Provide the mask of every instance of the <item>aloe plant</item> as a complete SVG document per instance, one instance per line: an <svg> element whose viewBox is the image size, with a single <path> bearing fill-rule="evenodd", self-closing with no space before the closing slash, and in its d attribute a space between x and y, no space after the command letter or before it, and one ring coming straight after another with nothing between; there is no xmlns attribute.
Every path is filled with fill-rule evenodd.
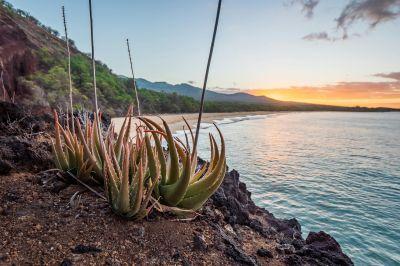
<svg viewBox="0 0 400 266"><path fill-rule="evenodd" d="M75 133L71 131L68 125L65 129L61 126L58 119L58 114L54 110L55 141L52 145L53 151L54 160L56 167L64 171L67 171L75 175L76 177L84 182L89 182L96 181L92 178L91 174L94 167L90 160L87 159L84 154L84 147L80 141Z"/></svg>
<svg viewBox="0 0 400 266"><path fill-rule="evenodd" d="M195 211L202 207L209 197L218 189L224 178L226 170L225 143L222 133L216 125L221 141L221 148L219 149L214 137L210 134L211 156L210 162L198 167L196 149L191 151L189 143L184 144L183 142L173 138L171 131L167 123L163 120L163 128L155 122L147 118L141 118L141 119L153 135L155 147L158 155L157 160L160 170L160 181L157 188L154 193L156 198L160 198L162 203L171 207L176 207L180 209ZM167 158L163 155L162 138L165 138L168 146ZM187 124L193 141L194 137L189 125Z"/></svg>
<svg viewBox="0 0 400 266"><path fill-rule="evenodd" d="M122 127L117 138L113 126L108 129L107 133L103 137L103 130L99 122L100 118L95 113L93 122L88 117L83 125L77 117L75 122L76 128L76 132L70 129L69 124L64 128L59 124L57 112L54 112L55 126L55 142L53 145L53 150L56 167L62 170L67 171L73 174L82 181L95 181L100 184L104 182L103 170L106 153L109 153L108 147L111 145L117 156L117 160L121 162L121 156L122 146L128 142L130 132L132 107L130 107L127 113Z"/></svg>
<svg viewBox="0 0 400 266"><path fill-rule="evenodd" d="M104 172L105 182L105 192L110 205L113 211L120 216L130 219L137 220L146 216L152 207L148 207L152 193L158 182L158 172L154 154L150 145L150 140L147 134L143 140L140 129L136 137L136 142L128 141L123 144L120 151L120 159L110 140L108 142L109 146L108 151L105 156ZM150 178L146 178L146 169L149 167Z"/></svg>

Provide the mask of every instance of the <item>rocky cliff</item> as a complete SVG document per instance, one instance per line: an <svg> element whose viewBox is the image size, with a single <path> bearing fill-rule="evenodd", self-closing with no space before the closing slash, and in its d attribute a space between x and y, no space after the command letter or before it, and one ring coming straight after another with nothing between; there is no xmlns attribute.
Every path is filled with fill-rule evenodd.
<svg viewBox="0 0 400 266"><path fill-rule="evenodd" d="M38 60L34 52L39 49L44 48L48 49L50 53L65 53L63 47L63 41L42 28L35 24L35 22L9 11L0 4L0 75L2 72L2 77L3 85L0 80L0 91L2 95L5 89L8 98L29 97L29 89L23 87L19 80L20 77L24 77L34 73L38 68Z"/></svg>

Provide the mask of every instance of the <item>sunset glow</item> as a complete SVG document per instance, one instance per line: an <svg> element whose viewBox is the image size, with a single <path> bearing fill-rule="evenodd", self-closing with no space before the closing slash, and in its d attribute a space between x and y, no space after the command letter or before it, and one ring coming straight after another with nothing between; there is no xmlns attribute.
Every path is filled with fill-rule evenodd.
<svg viewBox="0 0 400 266"><path fill-rule="evenodd" d="M288 101L304 102L309 103L330 105L349 106L383 107L400 108L400 84L397 82L383 82L379 83L361 82L355 82L351 83L342 83L320 87L293 87L285 89L259 89L249 90L248 92L254 95L260 96L264 96L279 100Z"/></svg>

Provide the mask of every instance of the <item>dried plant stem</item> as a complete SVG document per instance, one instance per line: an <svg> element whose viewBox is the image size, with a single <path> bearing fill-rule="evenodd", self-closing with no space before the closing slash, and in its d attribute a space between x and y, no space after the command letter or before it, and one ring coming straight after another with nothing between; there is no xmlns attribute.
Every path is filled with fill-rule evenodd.
<svg viewBox="0 0 400 266"><path fill-rule="evenodd" d="M129 41L129 39L127 39L126 42L127 42L127 46L128 52L130 63L131 71L133 82L133 87L135 92L136 100L137 105L138 115L141 116L140 104L138 94L135 78L134 74L132 58L131 53Z"/></svg>
<svg viewBox="0 0 400 266"><path fill-rule="evenodd" d="M219 0L216 18L215 22L213 35L211 44L210 49L207 65L202 91L200 106L199 114L197 123L196 130L195 138L193 146L193 151L196 151L198 142L200 128L204 107L205 93L206 91L209 72L211 62L213 53L216 36L219 22L222 0Z"/></svg>
<svg viewBox="0 0 400 266"><path fill-rule="evenodd" d="M69 93L70 109L72 124L72 131L75 132L74 121L73 101L73 89L72 85L71 66L71 57L69 41L68 35L66 17L65 12L65 8L66 7L62 6L62 11L63 19L65 34L67 51L68 59L68 65L69 85Z"/></svg>
<svg viewBox="0 0 400 266"><path fill-rule="evenodd" d="M75 180L86 188L99 197L104 200L107 201L107 198L105 197L101 194L85 183L80 180L74 175L68 171L66 173Z"/></svg>
<svg viewBox="0 0 400 266"><path fill-rule="evenodd" d="M93 24L92 5L92 0L89 0L89 5L90 19L90 23L91 43L91 54L92 60L93 80L94 95L95 107L95 112L98 116L99 113L98 102L97 92L96 77L96 66L94 50L94 41Z"/></svg>

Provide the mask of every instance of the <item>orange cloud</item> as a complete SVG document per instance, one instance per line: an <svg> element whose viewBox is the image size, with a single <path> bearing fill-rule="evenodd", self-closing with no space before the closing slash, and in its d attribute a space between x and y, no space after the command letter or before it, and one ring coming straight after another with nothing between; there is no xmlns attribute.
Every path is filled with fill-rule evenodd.
<svg viewBox="0 0 400 266"><path fill-rule="evenodd" d="M310 103L321 104L347 106L352 106L385 107L400 108L400 82L343 82L332 85L328 85L319 87L311 87L307 86L301 87L296 87L277 89L260 89L250 90L247 92L254 95L270 97L278 100L304 102Z"/></svg>

